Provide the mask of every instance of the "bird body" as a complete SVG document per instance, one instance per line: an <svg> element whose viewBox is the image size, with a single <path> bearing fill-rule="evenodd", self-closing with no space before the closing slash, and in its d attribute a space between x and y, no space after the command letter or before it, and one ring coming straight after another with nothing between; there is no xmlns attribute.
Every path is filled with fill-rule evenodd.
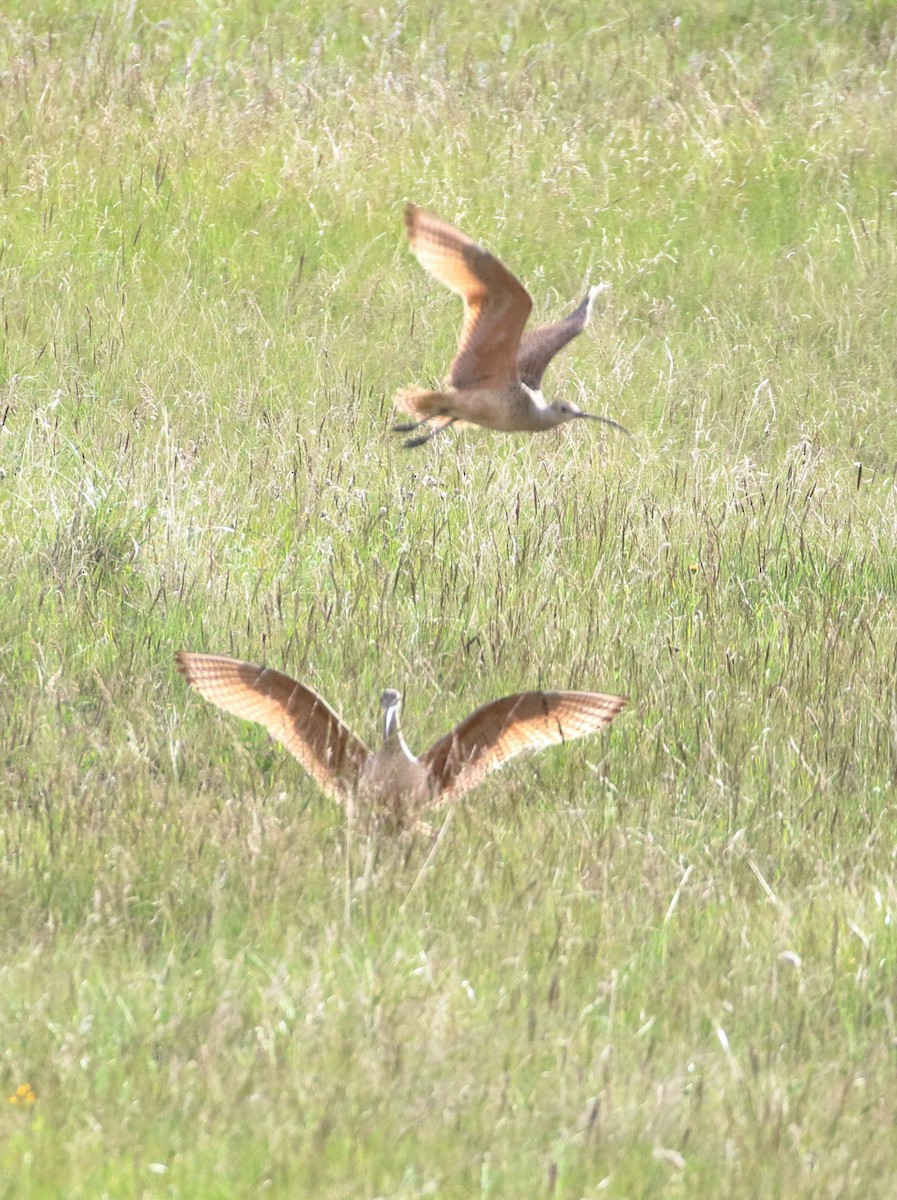
<svg viewBox="0 0 897 1200"><path fill-rule="evenodd" d="M554 356L587 325L599 287L592 287L583 301L564 319L523 334L533 301L518 279L495 257L445 221L413 205L406 206L405 221L411 248L427 271L463 298L464 318L458 350L442 390L403 388L395 397L396 406L416 419L411 423L393 426L397 432L410 432L424 425L432 426L424 433L405 441L407 448L422 444L456 423L469 423L504 432L539 432L578 418L599 420L622 430L622 426L607 418L586 413L570 402L547 403L540 390L543 373Z"/></svg>
<svg viewBox="0 0 897 1200"><path fill-rule="evenodd" d="M450 417L452 423L463 423L479 425L501 432L537 432L552 428L577 416L588 417L585 413L570 411L572 406L565 404L547 404L540 390L533 390L522 382L512 381L503 388L449 388L439 392L410 388L398 393L395 402L397 407L422 421L440 417Z"/></svg>
<svg viewBox="0 0 897 1200"><path fill-rule="evenodd" d="M398 809L399 824L406 824L409 813L425 807L432 797L433 787L425 766L411 752L404 740L399 723L401 694L389 688L380 696L384 722L382 750L369 754L363 765L357 781L357 792L367 807L388 811L395 817Z"/></svg>
<svg viewBox="0 0 897 1200"><path fill-rule="evenodd" d="M417 758L404 742L399 722L401 694L391 688L382 694L383 747L373 754L316 693L281 672L230 658L181 651L176 656L178 668L196 691L225 711L262 725L273 739L290 751L326 794L343 804L363 807L395 826L411 825L420 813L436 810L465 794L488 774L525 749L535 750L591 734L610 723L626 704L624 697L587 692L529 691L498 699L479 708Z"/></svg>

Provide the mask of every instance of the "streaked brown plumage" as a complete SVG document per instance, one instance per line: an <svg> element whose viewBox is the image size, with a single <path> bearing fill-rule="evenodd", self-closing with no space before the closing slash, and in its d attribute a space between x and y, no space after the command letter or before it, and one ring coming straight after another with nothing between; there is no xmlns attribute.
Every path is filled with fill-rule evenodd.
<svg viewBox="0 0 897 1200"><path fill-rule="evenodd" d="M418 813L435 810L464 795L490 772L526 749L536 750L592 734L609 723L626 705L625 697L585 692L523 692L483 705L416 759L405 744L399 725L400 693L389 689L382 694L384 745L373 754L316 693L281 672L233 659L181 651L176 656L178 668L197 692L227 712L262 725L273 739L290 751L326 794L343 804L356 798L400 825L410 824Z"/></svg>
<svg viewBox="0 0 897 1200"><path fill-rule="evenodd" d="M405 222L411 248L424 268L439 281L463 298L464 316L458 350L442 392L413 387L401 390L395 398L396 406L416 419L393 427L404 434L432 422L434 426L425 433L405 441L407 447L420 445L456 423L471 423L501 431L541 431L578 418L600 420L626 433L622 426L608 418L582 412L576 405L563 401L547 404L540 390L542 377L551 359L587 325L595 296L603 289L594 286L576 309L562 320L523 334L533 304L527 291L496 257L482 248L450 224L410 203L405 209Z"/></svg>

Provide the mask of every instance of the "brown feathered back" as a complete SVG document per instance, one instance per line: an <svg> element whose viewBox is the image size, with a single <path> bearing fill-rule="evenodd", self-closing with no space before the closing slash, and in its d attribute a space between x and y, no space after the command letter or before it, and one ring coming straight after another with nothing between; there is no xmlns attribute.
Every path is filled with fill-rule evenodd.
<svg viewBox="0 0 897 1200"><path fill-rule="evenodd" d="M517 355L522 333L532 307L532 302L525 288L498 259L447 222L410 203L405 209L405 223L411 247L423 267L440 282L462 297L464 304L464 317L458 350L450 370L449 383L456 388L486 387L499 388L518 380Z"/></svg>

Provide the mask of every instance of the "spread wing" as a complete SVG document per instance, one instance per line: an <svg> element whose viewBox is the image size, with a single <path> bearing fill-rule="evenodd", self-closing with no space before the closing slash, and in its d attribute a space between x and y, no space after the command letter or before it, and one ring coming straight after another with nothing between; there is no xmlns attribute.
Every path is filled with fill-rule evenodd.
<svg viewBox="0 0 897 1200"><path fill-rule="evenodd" d="M458 351L450 369L449 382L454 387L500 387L518 379L517 359L521 336L532 306L528 292L499 260L445 221L409 203L405 211L405 222L411 248L424 268L440 282L463 298L464 316Z"/></svg>
<svg viewBox="0 0 897 1200"><path fill-rule="evenodd" d="M176 655L177 665L189 684L201 695L228 713L262 725L273 739L290 751L326 794L339 801L344 800L347 787L353 785L370 752L317 694L288 676L277 671L226 657L180 651Z"/></svg>
<svg viewBox="0 0 897 1200"><path fill-rule="evenodd" d="M587 296L568 316L557 322L542 326L524 335L520 344L517 361L518 368L522 381L533 390L539 390L544 372L551 361L562 348L585 328L590 319L595 296L605 288L600 285L590 288Z"/></svg>
<svg viewBox="0 0 897 1200"><path fill-rule="evenodd" d="M608 724L625 706L628 700L618 696L584 692L551 692L531 691L506 697L481 707L423 754L420 760L430 773L435 786L433 807L440 807L449 800L457 798L481 781L484 776L524 750L537 750L591 734Z"/></svg>

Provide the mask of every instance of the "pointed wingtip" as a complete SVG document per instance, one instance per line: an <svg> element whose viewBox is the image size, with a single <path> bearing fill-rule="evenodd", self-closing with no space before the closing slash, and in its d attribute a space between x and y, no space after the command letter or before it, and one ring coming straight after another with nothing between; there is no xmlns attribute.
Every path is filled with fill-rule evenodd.
<svg viewBox="0 0 897 1200"><path fill-rule="evenodd" d="M597 296L606 291L611 290L612 284L607 281L603 281L598 284L590 286L589 291L589 299L593 301Z"/></svg>
<svg viewBox="0 0 897 1200"><path fill-rule="evenodd" d="M591 319L594 302L599 295L610 289L612 284L605 282L590 286L586 295L565 319L566 322L578 321L578 327L580 331L586 327Z"/></svg>
<svg viewBox="0 0 897 1200"><path fill-rule="evenodd" d="M608 282L604 281L598 284L590 286L589 290L584 302L585 307L584 324L587 324L591 318L594 303L597 297L606 291L610 290L612 285Z"/></svg>
<svg viewBox="0 0 897 1200"><path fill-rule="evenodd" d="M404 222L407 233L410 239L413 233L417 223L419 215L423 210L418 206L412 202L407 202L404 209Z"/></svg>
<svg viewBox="0 0 897 1200"><path fill-rule="evenodd" d="M602 694L602 698L605 703L605 712L603 720L604 726L609 725L625 710L629 703L629 697L612 694Z"/></svg>

